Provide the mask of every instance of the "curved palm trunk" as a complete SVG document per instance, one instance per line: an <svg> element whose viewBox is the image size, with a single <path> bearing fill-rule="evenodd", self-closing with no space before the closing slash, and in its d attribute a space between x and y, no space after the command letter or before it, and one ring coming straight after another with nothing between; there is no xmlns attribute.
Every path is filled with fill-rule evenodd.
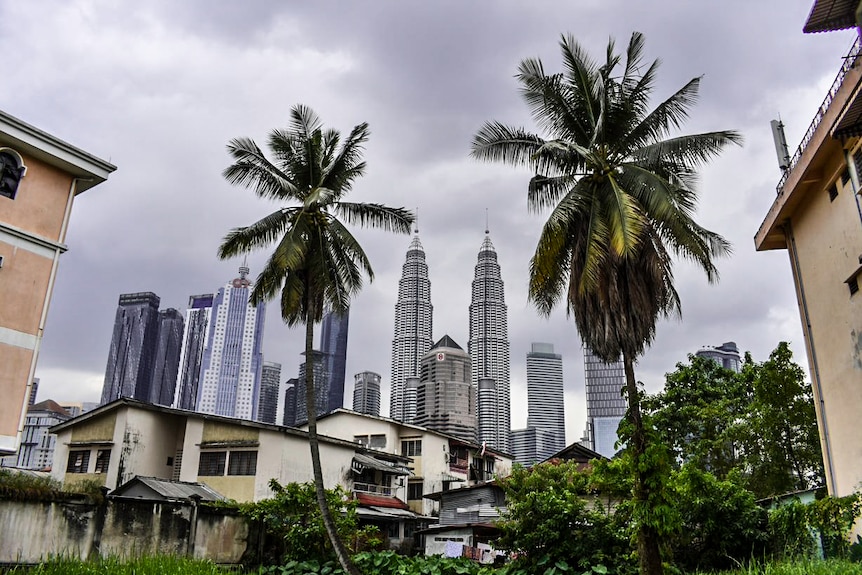
<svg viewBox="0 0 862 575"><path fill-rule="evenodd" d="M628 410L630 421L633 427L631 442L631 448L634 461L634 482L633 495L636 506L648 505L650 492L648 481L649 470L645 468L639 463L646 453L646 436L640 408L640 400L633 367L634 358L628 352L623 352L623 359L626 381L626 394L628 402ZM659 536L655 528L641 521L637 527L637 542L639 566L641 575L662 575L663 569L659 545Z"/></svg>
<svg viewBox="0 0 862 575"><path fill-rule="evenodd" d="M351 575L361 575L353 563L345 546L338 534L331 510L326 500L317 432L316 417L316 397L313 374L313 321L307 321L305 339L305 373L306 395L306 407L308 423L308 438L312 462L315 492L324 525L338 560L345 572Z"/></svg>

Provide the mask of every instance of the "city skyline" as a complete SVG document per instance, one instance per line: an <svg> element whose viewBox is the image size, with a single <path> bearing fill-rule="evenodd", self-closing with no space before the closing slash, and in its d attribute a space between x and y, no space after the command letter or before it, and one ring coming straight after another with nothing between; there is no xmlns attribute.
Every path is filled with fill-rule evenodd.
<svg viewBox="0 0 862 575"><path fill-rule="evenodd" d="M366 151L367 171L348 199L420 208L422 236L434 282L435 339L446 333L466 344L470 278L488 207L507 290L514 427L525 425L525 354L531 341L552 341L564 357L568 440L576 440L584 426L585 399L579 359L580 341L562 306L545 320L526 301L529 258L546 215L526 211L528 171L480 164L468 158L470 136L488 119L534 127L512 77L521 58L540 57L549 71L560 70L558 35L571 32L597 58L612 35L620 46L636 29L646 34L646 58L662 58L654 103L694 76L703 76L700 98L684 130L737 129L746 136L745 147L722 155L701 173L699 222L734 242L734 256L717 262L722 282L711 286L684 263L674 269L683 305L683 321L661 321L654 344L638 362L635 373L651 393L660 389L666 373L700 346L735 339L762 361L781 339L790 341L797 360L806 366L799 316L786 253L754 253L752 238L774 197L779 176L768 121L782 117L792 153L824 98L854 36L851 31L822 35L800 34L810 3L769 1L721 6L671 2L625 8L620 2L554 7L557 17L549 19L543 5L439 3L366 8L348 6L333 18L312 5L291 8L263 1L252 10L226 5L215 11L196 1L177 6L160 1L121 8L102 1L4 4L0 45L21 57L0 88L6 111L118 166L108 182L77 198L68 232L69 250L61 260L36 376L42 379L44 397L98 400L116 295L149 288L162 296L164 306L183 310L190 294L221 283L239 262L218 262L214 255L224 233L270 209L225 183L220 173L230 162L223 146L233 137L263 138L270 129L285 127L288 107L298 101L313 106L328 126L345 131L365 120L373 132ZM398 273L410 238L363 231L357 235L374 268L375 277L353 301L351 324L362 327L362 343L352 342L346 374L369 370L384 374L381 413L388 413L389 361ZM269 306L265 351L267 358L292 366L302 347L302 330L285 328L275 303ZM325 41L308 32L325 23L337 32ZM250 266L259 270L266 254L249 255ZM278 75L264 73L274 65L282 66ZM725 46L721 51L703 49L709 44ZM398 22L415 22L408 32Z"/></svg>

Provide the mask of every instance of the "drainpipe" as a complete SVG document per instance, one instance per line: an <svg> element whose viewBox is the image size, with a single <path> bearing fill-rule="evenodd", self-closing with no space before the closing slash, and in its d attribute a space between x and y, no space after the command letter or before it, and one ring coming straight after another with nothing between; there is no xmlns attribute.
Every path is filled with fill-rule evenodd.
<svg viewBox="0 0 862 575"><path fill-rule="evenodd" d="M813 378L812 384L815 390L815 394L818 404L816 408L820 415L820 430L823 435L824 455L828 486L828 490L831 495L837 496L836 484L834 474L833 456L831 446L831 440L823 396L816 350L814 343L812 330L796 243L790 222L784 223L784 229L788 251L791 259L791 265L794 278L798 287L800 304L803 317L803 328L810 357Z"/></svg>
<svg viewBox="0 0 862 575"><path fill-rule="evenodd" d="M862 203L861 205L859 195L861 190L860 185L859 175L857 171L855 162L852 156L848 150L845 150L845 162L848 168L848 172L850 175L853 193L857 209L860 219L860 224L862 224ZM856 153L858 154L862 154L862 148Z"/></svg>

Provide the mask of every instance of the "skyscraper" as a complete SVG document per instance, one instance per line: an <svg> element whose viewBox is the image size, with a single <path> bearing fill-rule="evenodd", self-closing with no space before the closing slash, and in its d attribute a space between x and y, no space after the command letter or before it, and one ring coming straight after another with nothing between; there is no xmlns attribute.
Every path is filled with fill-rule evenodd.
<svg viewBox="0 0 862 575"><path fill-rule="evenodd" d="M625 377L623 364L621 360L611 363L605 363L593 353L591 349L584 346L586 400L587 406L587 427L586 434L589 448L607 457L612 457L616 452L615 444L618 438L617 429L626 412L627 407L625 397L622 393L622 389L625 385Z"/></svg>
<svg viewBox="0 0 862 575"><path fill-rule="evenodd" d="M285 426L296 426L296 399L298 379L296 378L290 378L286 383L283 418L282 424Z"/></svg>
<svg viewBox="0 0 862 575"><path fill-rule="evenodd" d="M504 288L496 252L486 229L485 237L480 249L472 283L472 296L469 312L470 317L468 350L472 366L472 384L477 390L479 381L490 379L496 383L497 410L485 409L479 416L480 441L485 442L488 446L505 452L509 451L511 425L510 394L510 360L507 321L507 309L504 299Z"/></svg>
<svg viewBox="0 0 862 575"><path fill-rule="evenodd" d="M214 298L214 294L190 295L184 328L183 345L180 360L180 382L175 404L177 408L192 410L196 409L203 354L208 342L210 320Z"/></svg>
<svg viewBox="0 0 862 575"><path fill-rule="evenodd" d="M432 333L432 316L433 310L430 294L430 283L424 249L420 243L417 230L408 249L399 284L398 298L395 308L395 321L392 351L390 402L390 417L404 422L405 416L405 395L407 378L419 376L419 360L433 346Z"/></svg>
<svg viewBox="0 0 862 575"><path fill-rule="evenodd" d="M512 430L511 449L511 453L514 457L515 462L525 466L529 466L544 461L560 450L555 448L558 439L552 434L541 429L528 427L524 429Z"/></svg>
<svg viewBox="0 0 862 575"><path fill-rule="evenodd" d="M152 376L158 342L160 297L151 292L141 292L120 295L109 352L103 389L100 403L105 404L121 397L130 397L146 402L150 401Z"/></svg>
<svg viewBox="0 0 862 575"><path fill-rule="evenodd" d="M553 453L563 449L566 445L565 435L564 392L562 360L561 355L554 353L553 343L532 343L531 350L526 357L527 383L527 428L535 428L548 433L541 441L543 448Z"/></svg>
<svg viewBox="0 0 862 575"><path fill-rule="evenodd" d="M261 381L257 420L266 423L276 423L280 384L281 370L281 363L265 361L264 360L261 373Z"/></svg>
<svg viewBox="0 0 862 575"><path fill-rule="evenodd" d="M327 393L327 412L343 407L344 401L346 360L348 338L349 310L345 310L343 314L339 314L329 311L324 315L321 326L320 347L321 352L325 354L325 360L326 364L325 371L327 375L325 386Z"/></svg>
<svg viewBox="0 0 862 575"><path fill-rule="evenodd" d="M476 440L476 391L471 382L470 356L447 335L439 341L421 359L421 380L417 395L416 424L472 442Z"/></svg>
<svg viewBox="0 0 862 575"><path fill-rule="evenodd" d="M365 371L354 375L355 379L353 397L353 410L362 413L376 416L380 416L380 404L381 400L380 389L381 376L375 372Z"/></svg>
<svg viewBox="0 0 862 575"><path fill-rule="evenodd" d="M325 384L328 378L326 356L320 351L312 350L312 377L314 386L316 410L318 416L329 412L328 405L329 394ZM306 373L307 364L304 360L299 367L299 374L295 386L295 424L301 424L308 421L307 412ZM302 352L303 358L306 353Z"/></svg>
<svg viewBox="0 0 862 575"><path fill-rule="evenodd" d="M257 416L262 365L261 347L264 321L264 304L253 305L249 299L253 284L247 278L250 269L242 265L239 269L240 277L234 279L221 288L213 301L207 346L204 352L197 405L197 411L254 420Z"/></svg>
<svg viewBox="0 0 862 575"><path fill-rule="evenodd" d="M715 361L724 368L737 372L741 371L741 360L738 348L735 342L724 342L721 346L713 347L705 347L695 352L696 356L709 358Z"/></svg>
<svg viewBox="0 0 862 575"><path fill-rule="evenodd" d="M184 321L181 313L173 308L168 308L159 312L158 320L159 324L158 335L150 393L150 403L170 406L173 402L176 388L184 327Z"/></svg>

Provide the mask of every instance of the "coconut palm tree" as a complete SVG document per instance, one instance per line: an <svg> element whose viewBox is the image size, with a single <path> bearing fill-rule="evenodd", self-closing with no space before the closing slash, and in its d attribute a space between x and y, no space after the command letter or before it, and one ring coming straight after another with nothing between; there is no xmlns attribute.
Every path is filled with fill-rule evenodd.
<svg viewBox="0 0 862 575"><path fill-rule="evenodd" d="M274 249L256 280L251 295L253 302L262 302L279 296L282 318L290 326L305 325L306 399L309 439L316 495L326 529L339 561L347 573L358 573L336 531L331 511L326 503L317 434L316 405L312 363L314 324L320 322L325 308L341 313L347 310L351 297L360 290L365 275L372 281L373 273L369 260L359 243L342 222L408 234L414 217L408 210L371 203L354 203L343 200L353 183L365 171L362 152L369 135L367 123L356 125L343 143L338 131L324 129L318 116L308 107L299 104L291 109L289 130L272 130L268 139L269 157L249 138L232 139L227 148L235 162L222 173L229 183L251 189L258 197L286 204L250 226L232 229L225 237L217 254L223 259L274 245Z"/></svg>
<svg viewBox="0 0 862 575"><path fill-rule="evenodd" d="M528 207L535 211L551 210L530 263L529 298L546 316L565 295L568 315L572 315L584 342L604 361L624 360L628 417L632 429L629 448L635 460L634 501L647 510L638 526L638 548L641 573L662 573L656 521L648 508L657 488L646 461L647 443L633 363L654 338L657 319L680 314L680 300L673 283L673 255L691 260L704 270L710 283L719 277L712 259L730 252L728 241L697 224L693 217L696 206L696 169L731 143L741 143L741 137L731 130L689 135L675 135L696 100L700 78L694 78L652 110L649 103L659 62L642 63L644 37L634 32L623 56L617 54L613 40L609 42L604 63L596 63L571 36L563 36L560 43L565 71L547 75L540 59L522 60L517 77L521 92L542 134L493 122L486 123L473 138L472 155L478 159L529 167L535 173L528 185Z"/></svg>

